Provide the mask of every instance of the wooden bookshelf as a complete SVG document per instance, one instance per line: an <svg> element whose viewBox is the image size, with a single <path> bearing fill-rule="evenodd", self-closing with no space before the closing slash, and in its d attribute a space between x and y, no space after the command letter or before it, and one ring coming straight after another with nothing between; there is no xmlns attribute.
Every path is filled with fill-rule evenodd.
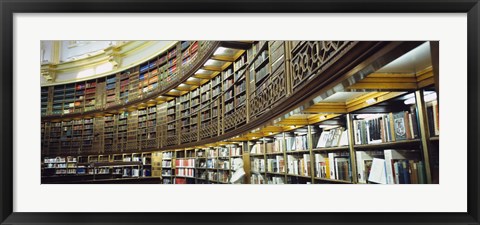
<svg viewBox="0 0 480 225"><path fill-rule="evenodd" d="M157 151L174 153L173 159L186 160L193 157L187 154L193 154L195 160L192 176L186 176L173 165L168 175L167 168L159 164L169 160L152 154L152 172L153 176L172 177L166 183L184 182L203 183L228 183L233 158L240 156L248 167L249 180L255 183L358 183L356 152L383 151L390 149L413 149L423 158L433 157L433 165L437 156L430 156L430 150L435 149L439 141L438 102L428 100L402 105L411 93L421 99L427 98L418 94L429 94L434 83L422 84L422 89L410 88L380 91L381 84L369 84L378 78L387 79L377 72L365 78L350 78L358 83L343 87L346 93L365 92L365 95L347 94L356 97L338 102L322 101L333 93L320 92L316 87L324 85L318 68L313 68L311 74L299 74L300 54L310 54L307 50L313 46L335 46L329 49L331 56L341 56L345 53L360 54L354 50L360 45L366 48L373 43L256 41L242 44L240 49L229 49L222 42L218 45L227 48L225 55L213 55L212 42L182 41L175 46L135 67L105 77L79 82L41 88L42 138L42 154L50 156L98 155L135 154ZM340 158L350 173L340 180L319 176L319 163L329 158L329 155ZM408 123L409 137L392 138L392 131L385 132L387 124L378 121L394 120L390 116L404 112L405 122L416 118L416 125ZM342 144L318 146L320 135L328 130L320 125L333 125L342 128L349 140ZM382 134L373 140L361 141L356 139L359 126L375 127ZM221 149L231 149L230 139L246 150L239 155L220 156ZM275 133L252 131L273 124ZM338 85L345 85L343 78L333 77L329 82ZM304 103L299 109L293 110L286 106ZM329 55L325 60L331 64L344 62L333 62ZM418 128L420 123L426 123L424 131ZM202 150L207 157L195 157ZM426 180L431 180L429 168L426 173ZM422 79L429 75L429 71L421 73ZM209 150L220 151L209 157ZM290 119L282 118L282 114L289 114ZM285 169L278 168L281 161ZM374 103L367 103L369 99L374 99ZM205 168L199 166L204 160ZM171 92L165 88L179 90ZM209 160L213 167L208 169ZM253 146L259 149L252 152Z"/></svg>

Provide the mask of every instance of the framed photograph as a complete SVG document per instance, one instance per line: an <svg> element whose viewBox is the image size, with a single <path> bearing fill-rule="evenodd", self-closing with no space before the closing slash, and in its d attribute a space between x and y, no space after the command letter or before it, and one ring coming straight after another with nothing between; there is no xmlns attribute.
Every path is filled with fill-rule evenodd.
<svg viewBox="0 0 480 225"><path fill-rule="evenodd" d="M379 223L412 224L479 224L478 101L479 1L394 1L298 2L288 1L230 2L208 1L135 1L52 2L41 1L2 1L1 50L1 123L0 224L209 224L213 223L232 224L364 224Z"/></svg>

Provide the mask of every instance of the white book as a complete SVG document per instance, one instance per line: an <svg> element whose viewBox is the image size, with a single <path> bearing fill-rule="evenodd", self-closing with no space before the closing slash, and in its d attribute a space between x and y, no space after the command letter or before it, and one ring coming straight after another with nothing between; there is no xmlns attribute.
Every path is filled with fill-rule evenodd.
<svg viewBox="0 0 480 225"><path fill-rule="evenodd" d="M381 184L386 184L386 178L385 163L385 159L373 158L372 165L368 181Z"/></svg>
<svg viewBox="0 0 480 225"><path fill-rule="evenodd" d="M343 129L341 136L340 135L340 140L338 146L345 146L349 145L348 134L348 129L344 130Z"/></svg>
<svg viewBox="0 0 480 225"><path fill-rule="evenodd" d="M286 151L294 151L295 149L295 141L294 137L286 137Z"/></svg>
<svg viewBox="0 0 480 225"><path fill-rule="evenodd" d="M337 153L328 153L328 157L330 168L330 179L336 179L335 166L335 162L334 157L340 155Z"/></svg>
<svg viewBox="0 0 480 225"><path fill-rule="evenodd" d="M288 171L286 171L290 174L294 174L294 157L290 155L288 155L287 158L288 164L288 168L287 166Z"/></svg>
<svg viewBox="0 0 480 225"><path fill-rule="evenodd" d="M324 155L319 154L315 154L314 156L315 162L314 161L315 165L315 171L316 177L322 177L321 174L322 170L321 165L322 162L326 162L324 161L329 159L324 159L326 158L322 156Z"/></svg>
<svg viewBox="0 0 480 225"><path fill-rule="evenodd" d="M353 122L354 136L354 142L356 145L361 144L360 137L360 133L358 127L359 120L358 122L358 120L354 120Z"/></svg>
<svg viewBox="0 0 480 225"><path fill-rule="evenodd" d="M410 113L408 113L409 124L410 130L410 134L413 140L414 136L415 137L413 124L412 121L413 121L412 118L412 114Z"/></svg>
<svg viewBox="0 0 480 225"><path fill-rule="evenodd" d="M284 165L284 160L283 156L276 156L276 161L277 161L276 165L277 169L275 170L279 173L283 173L284 171L284 167L286 166L281 167L281 163L282 161Z"/></svg>
<svg viewBox="0 0 480 225"><path fill-rule="evenodd" d="M317 144L317 148L322 148L326 147L326 144L328 137L330 131L323 131L320 136Z"/></svg>
<svg viewBox="0 0 480 225"><path fill-rule="evenodd" d="M310 163L310 155L308 154L303 154L304 172L305 176L310 176L308 168L309 168L308 166Z"/></svg>
<svg viewBox="0 0 480 225"><path fill-rule="evenodd" d="M361 183L367 183L367 181L368 177L365 177L365 160L372 160L372 158L367 152L361 151L356 151L357 168L358 178L358 182Z"/></svg>
<svg viewBox="0 0 480 225"><path fill-rule="evenodd" d="M391 149L386 149L388 150L384 150L384 154L385 160L386 169L387 183L389 184L393 184L397 183L398 185L398 178L396 181L395 176L395 171L393 168L392 160L406 159L404 158L406 157L399 152L399 151Z"/></svg>
<svg viewBox="0 0 480 225"><path fill-rule="evenodd" d="M341 136L344 129L345 128L340 127L339 128L335 128L334 130L332 142L330 146L330 147L334 147L341 146L339 145Z"/></svg>
<svg viewBox="0 0 480 225"><path fill-rule="evenodd" d="M255 145L257 144L253 145L251 151L250 152L251 154L255 154L256 152L257 145Z"/></svg>

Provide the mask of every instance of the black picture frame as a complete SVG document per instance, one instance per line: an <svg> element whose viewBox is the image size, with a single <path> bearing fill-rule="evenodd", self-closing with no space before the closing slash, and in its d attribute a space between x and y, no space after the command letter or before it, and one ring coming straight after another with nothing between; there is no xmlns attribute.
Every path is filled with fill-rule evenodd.
<svg viewBox="0 0 480 225"><path fill-rule="evenodd" d="M198 224L315 224L319 223L338 224L470 224L480 224L479 190L479 164L480 160L478 152L479 104L479 41L479 25L480 5L478 0L413 0L409 1L387 0L380 1L372 0L309 0L303 1L285 0L231 1L209 0L146 0L142 1L126 0L117 1L105 0L79 1L45 0L0 0L1 16L1 30L0 49L2 50L0 64L1 71L0 80L1 131L0 136L1 149L0 154L0 218L1 224ZM285 12L306 13L311 12L362 13L468 13L468 20L468 146L468 213L462 213L20 213L12 211L13 207L13 130L23 128L13 126L13 17L14 13L80 13L83 12L93 13L160 12L191 12L266 13Z"/></svg>

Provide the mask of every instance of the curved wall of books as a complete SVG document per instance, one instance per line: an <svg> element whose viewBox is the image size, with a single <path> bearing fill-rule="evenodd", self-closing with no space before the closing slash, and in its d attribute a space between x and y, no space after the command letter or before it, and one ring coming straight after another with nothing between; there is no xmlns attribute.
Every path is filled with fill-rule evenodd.
<svg viewBox="0 0 480 225"><path fill-rule="evenodd" d="M241 158L246 169L245 183L438 183L438 158L438 106L435 89L436 81L432 65L432 45L428 42L282 41L182 41L158 56L134 68L92 80L42 88L42 162L46 165L43 172L48 181L64 180L67 175L94 174L103 175L108 183L116 176L124 177L127 166L129 171L126 177L162 177L162 183L228 183L232 173L232 160ZM380 164L374 158L388 161L391 168L409 167L409 177L372 177L365 175L371 167ZM412 54L421 60L411 62Z"/></svg>

